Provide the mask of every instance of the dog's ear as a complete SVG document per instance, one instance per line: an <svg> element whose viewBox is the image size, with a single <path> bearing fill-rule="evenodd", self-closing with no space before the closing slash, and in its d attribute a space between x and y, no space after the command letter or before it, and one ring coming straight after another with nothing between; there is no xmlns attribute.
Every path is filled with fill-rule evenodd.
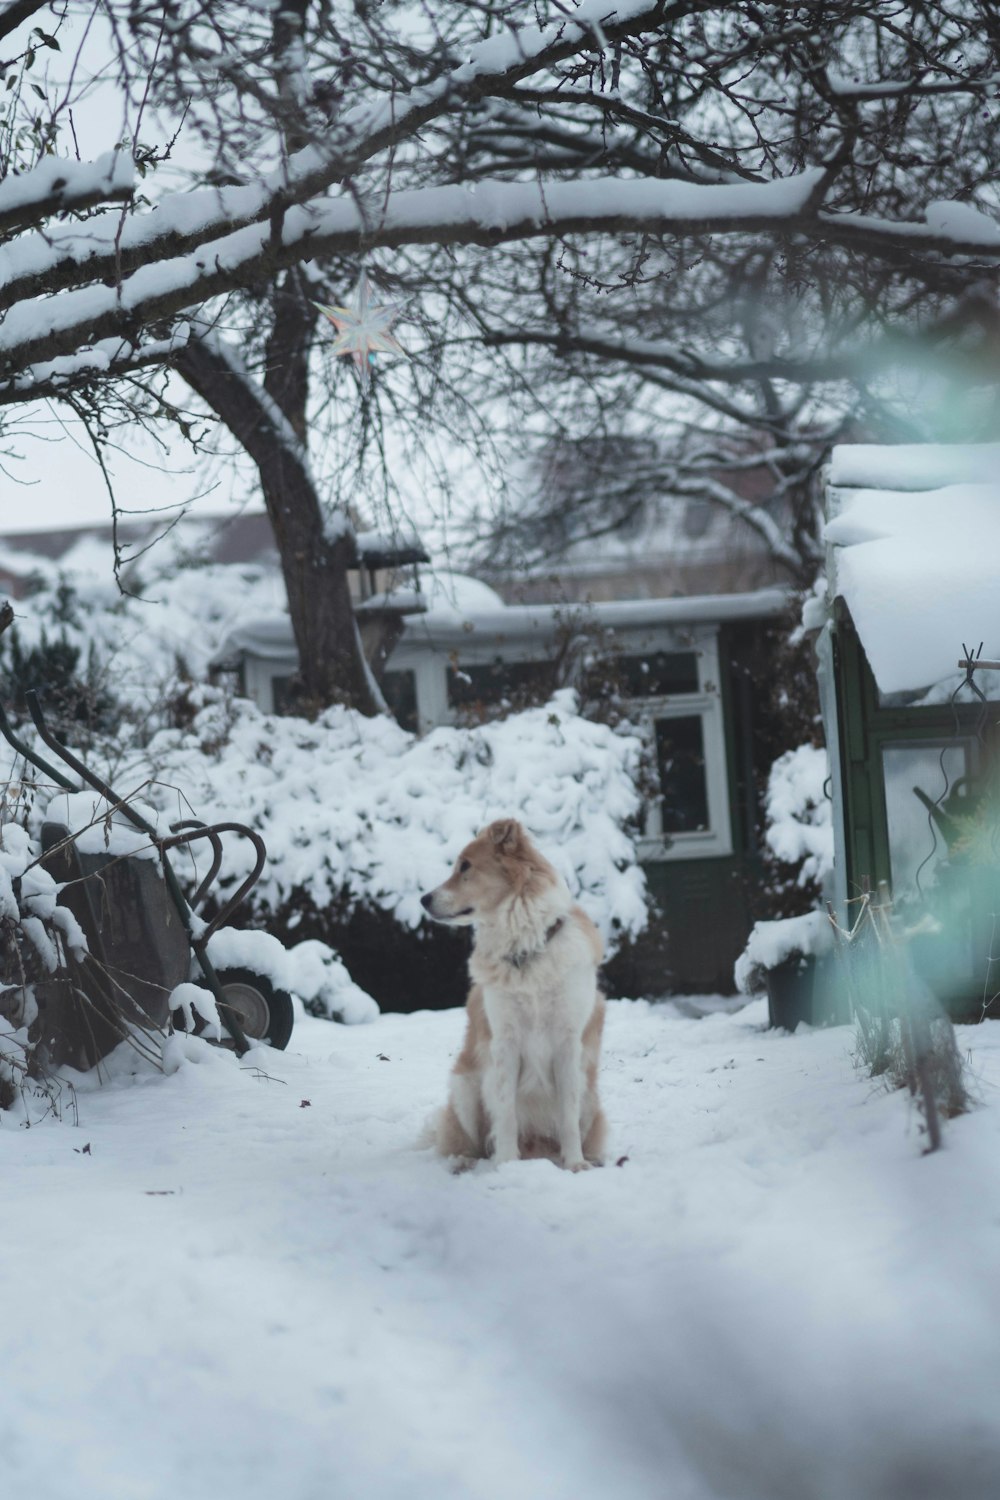
<svg viewBox="0 0 1000 1500"><path fill-rule="evenodd" d="M499 853L512 854L524 840L524 831L518 821L511 819L495 821L491 824L488 831L494 846Z"/></svg>

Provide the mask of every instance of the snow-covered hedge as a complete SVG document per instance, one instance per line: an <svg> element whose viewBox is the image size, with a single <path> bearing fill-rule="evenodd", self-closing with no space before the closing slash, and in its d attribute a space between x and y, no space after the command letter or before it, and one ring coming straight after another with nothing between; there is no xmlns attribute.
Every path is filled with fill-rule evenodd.
<svg viewBox="0 0 1000 1500"><path fill-rule="evenodd" d="M820 885L833 866L833 837L831 803L825 792L825 783L829 775L829 764L825 749L806 744L785 753L775 761L770 771L765 801L766 843L776 858L786 863L800 866L797 878L799 886L811 880Z"/></svg>
<svg viewBox="0 0 1000 1500"><path fill-rule="evenodd" d="M108 541L85 533L59 561L0 544L0 567L33 575L34 592L18 604L15 632L23 651L40 647L44 641L61 641L79 650L85 663L93 651L95 675L131 723L122 730L129 738L163 722L165 707L188 680L204 680L213 651L242 617L278 614L285 602L279 569L261 564L217 564L203 562L215 524L188 518L169 529L148 553L139 546L138 560L126 570L127 594L120 592L113 573L113 554Z"/></svg>
<svg viewBox="0 0 1000 1500"><path fill-rule="evenodd" d="M420 740L386 717L370 719L343 708L329 709L316 721L264 715L251 703L203 690L203 704L189 730L162 730L119 779L132 786L157 778L142 794L169 816L246 822L263 836L270 857L254 899L258 910L274 911L303 893L320 909L343 898L383 909L405 926L414 927L425 917L418 896L445 876L461 846L494 817L515 815L524 822L613 946L616 935L637 933L646 922L645 882L627 826L640 807L634 779L640 751L639 740L578 716L573 693L563 690L548 705L473 729L439 728ZM229 837L222 882L231 885L249 870L253 855L247 842Z"/></svg>
<svg viewBox="0 0 1000 1500"><path fill-rule="evenodd" d="M137 564L141 600L118 596L110 574L108 546L86 538L58 565L35 558L41 591L19 613L17 629L25 647L39 645L43 627L85 650L94 645L100 667L128 717L86 753L117 789L155 803L168 820L191 816L247 822L264 836L270 859L254 903L266 914L302 892L321 910L334 899L379 907L410 928L422 920L419 892L440 881L461 845L493 817L516 815L526 824L613 945L615 933L636 933L646 921L645 885L627 827L638 810L639 741L578 717L572 693L562 692L550 704L474 730L440 728L419 741L388 719L369 720L344 710L332 709L315 722L264 716L251 703L230 701L202 683L210 655L238 617L274 613L281 605L278 571L260 566L192 566L206 540L200 522L184 521ZM229 837L223 876L231 884L250 869L251 850ZM180 693L197 715L186 730L163 729L168 701ZM103 840L108 830L100 825L90 837Z"/></svg>

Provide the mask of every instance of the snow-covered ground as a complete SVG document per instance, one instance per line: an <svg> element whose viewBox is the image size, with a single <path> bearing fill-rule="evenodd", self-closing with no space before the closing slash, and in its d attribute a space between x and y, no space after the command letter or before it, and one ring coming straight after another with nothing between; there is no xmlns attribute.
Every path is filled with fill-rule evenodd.
<svg viewBox="0 0 1000 1500"><path fill-rule="evenodd" d="M5 1229L0 1241L0 1490L32 1500L569 1500L945 1500L995 1496L1000 1475L999 1288L1000 1025L963 1030L981 1106L948 1126L946 1151L924 1158L916 1115L904 1095L882 1093L853 1070L850 1031L767 1032L762 1002L692 1020L682 1006L621 1002L610 1006L604 1084L615 1153L607 1169L573 1177L542 1161L454 1176L413 1144L429 1109L439 1102L462 1023L459 1012L388 1015L358 1028L301 1018L288 1053L261 1050L248 1060L177 1038L170 1075L120 1068L104 1089L63 1094L63 1118L24 1128L10 1112L0 1120Z"/></svg>

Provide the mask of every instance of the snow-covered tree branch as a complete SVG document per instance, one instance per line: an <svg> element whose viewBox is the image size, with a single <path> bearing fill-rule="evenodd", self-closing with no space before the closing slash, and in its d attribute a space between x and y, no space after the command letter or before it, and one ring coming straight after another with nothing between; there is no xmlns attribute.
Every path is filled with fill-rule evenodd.
<svg viewBox="0 0 1000 1500"><path fill-rule="evenodd" d="M1000 25L990 0L965 0L946 9L927 0L759 5L702 0L481 0L477 3L250 6L182 0L169 7L108 0L99 11L112 64L101 86L119 104L123 127L113 139L77 138L74 103L96 85L81 44L69 75L56 73L55 38L30 25L39 7L0 7L0 32L23 42L41 82L16 73L20 145L0 189L0 404L81 391L162 362L182 369L217 416L217 353L242 347L250 409L259 411L285 357L300 373L293 425L301 442L343 439L347 369L325 370L330 393L318 404L307 371L323 354L312 334L312 302L337 300L368 264L388 291L406 294L411 361L379 372L372 398L430 430L438 417L428 391L499 413L544 438L600 431L660 442L647 482L735 507L797 575L816 564L812 483L831 434L892 414L886 371L942 360L965 372L993 372L1000 214L996 191L1000 130L994 105ZM770 499L742 496L720 473L772 444L781 450ZM687 461L708 433L722 454L710 480ZM294 287L299 308L278 336L275 287ZM65 43L90 13L81 0L66 0ZM121 163L131 154L142 177L134 197ZM191 330L225 333L199 353Z"/></svg>
<svg viewBox="0 0 1000 1500"><path fill-rule="evenodd" d="M106 203L127 203L133 198L134 172L130 156L115 150L91 163L70 162L53 157L46 158L30 172L0 181L0 235L5 235L68 210L78 212Z"/></svg>

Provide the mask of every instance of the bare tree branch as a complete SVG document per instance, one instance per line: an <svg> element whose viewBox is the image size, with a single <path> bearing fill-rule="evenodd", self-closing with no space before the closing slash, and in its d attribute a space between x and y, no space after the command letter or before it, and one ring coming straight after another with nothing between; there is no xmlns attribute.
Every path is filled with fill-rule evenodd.
<svg viewBox="0 0 1000 1500"><path fill-rule="evenodd" d="M48 0L9 0L0 6L0 38L6 37L25 21L42 10L49 8Z"/></svg>

